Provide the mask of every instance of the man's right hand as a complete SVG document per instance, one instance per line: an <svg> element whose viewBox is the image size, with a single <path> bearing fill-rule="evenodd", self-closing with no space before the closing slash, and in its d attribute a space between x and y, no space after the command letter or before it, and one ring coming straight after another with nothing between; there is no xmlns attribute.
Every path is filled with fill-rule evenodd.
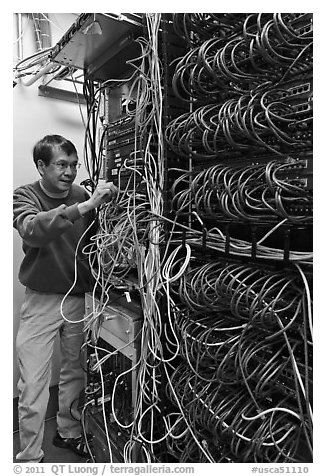
<svg viewBox="0 0 326 476"><path fill-rule="evenodd" d="M102 204L110 201L117 196L118 190L116 186L111 182L105 182L107 183L102 183L97 186L92 195L88 200L82 203L78 204L78 208L81 215L85 215L88 212L98 207Z"/></svg>

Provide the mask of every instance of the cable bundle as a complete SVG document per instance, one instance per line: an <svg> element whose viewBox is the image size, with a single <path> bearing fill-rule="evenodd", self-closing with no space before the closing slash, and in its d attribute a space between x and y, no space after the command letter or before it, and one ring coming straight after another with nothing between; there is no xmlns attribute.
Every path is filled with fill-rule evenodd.
<svg viewBox="0 0 326 476"><path fill-rule="evenodd" d="M99 270L93 265L93 274L98 278L94 289L99 295L100 306L94 306L94 311L91 319L93 328L101 321L101 314L109 300L109 290L115 286L122 287L128 280L132 268L136 271L138 280L137 285L143 313L143 324L138 338L140 353L139 359L133 368L121 373L116 379L112 392L111 414L105 413L105 422L112 418L116 424L130 435L124 447L124 462L132 461L135 446L140 445L148 461L155 460L153 447L166 438L165 431L157 436L157 422L162 420L160 389L162 384L161 369L165 351L162 345L163 328L159 304L161 283L161 252L160 247L163 237L163 228L160 219L153 219L153 214L161 215L163 208L162 194L164 173L163 168L163 136L162 127L163 101L161 83L161 66L158 53L158 39L160 20L160 14L145 14L147 37L137 38L141 51L141 55L129 62L134 66L136 73L131 84L129 95L135 98L135 108L127 111L127 115L133 118L138 137L134 136L134 151L124 159L118 173L117 182L120 191L114 204L103 206L99 216L99 232L93 237L94 247L89 249L90 259L99 263ZM114 407L119 382L123 381L133 369L137 374L134 420L127 424L116 414ZM121 187L122 178L125 183ZM110 439L107 433L108 445Z"/></svg>
<svg viewBox="0 0 326 476"><path fill-rule="evenodd" d="M312 196L306 181L312 145L311 72L312 64L312 27L310 14L248 14L231 17L221 15L209 14L205 30L199 14L175 14L174 19L175 32L187 41L189 48L185 55L177 60L172 85L175 96L189 109L170 121L166 130L166 139L179 166L170 169L174 175L170 196L171 211L177 214L171 221L172 243L179 251L170 267L170 274L179 275L170 286L172 324L178 344L168 343L182 361L177 359L166 389L169 399L183 416L185 425L178 423L177 428L184 431L184 439L180 441L172 431L167 444L176 458L192 461L195 454L199 461L270 462L295 462L312 459L312 305L310 293L311 281L300 266L312 265L312 253L296 252L290 248L289 228L294 234L297 226L312 224ZM284 251L261 244L277 230L276 242L284 230ZM242 263L258 258L278 262L276 269ZM233 233L241 238L251 233L252 243L229 235ZM181 250L190 257L185 266ZM220 253L226 253L225 261L220 258ZM240 219L242 227L235 227Z"/></svg>
<svg viewBox="0 0 326 476"><path fill-rule="evenodd" d="M259 410L250 398L244 387L230 388L219 383L215 380L208 383L193 374L186 364L180 364L175 371L171 378L176 394L180 399L189 419L195 427L200 425L211 434L209 441L213 440L221 446L229 449L229 455L233 461L250 462L295 462L301 459L298 450L302 436L301 417L293 408L293 403L289 397L283 397L277 402L260 399L259 404ZM220 462L220 455L215 447L215 455L212 451L213 462ZM172 393L170 397L173 401L174 397ZM309 427L306 421L304 426Z"/></svg>
<svg viewBox="0 0 326 476"><path fill-rule="evenodd" d="M217 382L232 387L242 385L250 385L250 391L254 398L266 398L275 392L296 397L296 390L293 384L297 374L302 382L307 381L305 385L305 393L309 403L309 395L312 385L311 362L312 353L310 347L305 351L302 344L294 337L296 332L301 331L298 326L294 326L289 333L290 339L293 339L293 351L296 355L295 365L291 359L293 352L289 355L283 335L273 336L261 326L252 323L242 324L234 319L227 311L214 313L210 312L195 313L186 308L176 314L175 327L181 343L180 353L191 369L193 373L206 382Z"/></svg>
<svg viewBox="0 0 326 476"><path fill-rule="evenodd" d="M267 329L277 331L280 327L293 325L300 314L302 303L302 292L298 289L297 276L289 277L280 272L271 274L265 273L259 268L232 263L227 265L219 261L207 263L203 266L193 269L180 278L178 288L174 290L179 296L181 301L194 311L213 310L222 312L228 309L234 317L244 322L252 322Z"/></svg>
<svg viewBox="0 0 326 476"><path fill-rule="evenodd" d="M292 73L298 71L305 72L312 68L311 56L312 44L312 37L303 31L298 31L287 24L283 14L254 14L247 17L244 22L242 34L226 39L219 36L208 39L198 46L189 50L177 63L172 82L173 89L176 96L186 101L205 100L211 103L215 100L233 94L242 94L255 91L257 87L266 89L276 82L281 82Z"/></svg>
<svg viewBox="0 0 326 476"><path fill-rule="evenodd" d="M177 13L173 15L173 24L176 34L187 41L189 45L194 45L203 43L204 41L213 37L226 41L234 36L242 36L245 38L252 36L257 36L256 41L256 47L267 49L272 47L268 43L269 41L285 43L283 44L288 47L290 41L294 42L307 41L312 39L312 14L282 13L255 13L251 14L237 13Z"/></svg>
<svg viewBox="0 0 326 476"><path fill-rule="evenodd" d="M181 301L173 306L174 324L179 344L179 355L185 360L176 369L171 378L171 385L166 389L170 399L184 408L189 425L200 425L210 433L210 439L230 449L233 461L250 462L300 461L298 448L304 438L308 460L311 454L312 416L310 401L312 396L311 351L312 328L310 291L308 281L301 269L297 266L298 273L286 276L281 272L269 272L258 267L212 262L196 268L189 268L172 286L176 302ZM216 448L211 455L216 463L220 457ZM302 281L304 286L304 292L300 289Z"/></svg>
<svg viewBox="0 0 326 476"><path fill-rule="evenodd" d="M170 122L166 130L166 139L173 151L181 157L188 158L191 154L194 158L209 159L217 159L222 156L224 150L235 150L247 152L254 147L278 154L288 151L308 146L311 141L302 137L297 137L292 129L295 125L296 106L290 104L283 96L283 90L278 88L263 92L259 91L252 95L248 94L243 95L238 99L231 99L220 105L211 104L200 107L192 112L183 114ZM308 105L307 116L304 121L308 123L312 120Z"/></svg>
<svg viewBox="0 0 326 476"><path fill-rule="evenodd" d="M214 13L175 13L173 16L173 26L177 35L184 39L190 44L199 43L206 39L213 37L211 36L222 38L228 37L236 32L241 30L243 22L246 18L246 14L238 14L226 13L222 14Z"/></svg>
<svg viewBox="0 0 326 476"><path fill-rule="evenodd" d="M83 251L89 255L91 264L93 269L93 276L97 276L99 267L101 274L101 284L100 288L105 289L112 282L118 283L121 279L129 274L131 270L137 268L137 251L134 244L136 238L140 246L145 246L148 238L148 220L144 196L138 197L138 203L134 208L130 208L129 197L118 196L120 206L118 208L111 205L103 206L99 212L98 221L99 224L97 233L91 239L92 245ZM135 229L133 221L137 221L138 226Z"/></svg>
<svg viewBox="0 0 326 476"><path fill-rule="evenodd" d="M190 244L195 254L195 249L199 257L204 252L212 252L227 253L230 258L234 258L245 257L253 259L261 259L269 261L283 261L285 258L292 262L300 263L308 265L312 265L313 261L313 252L289 251L287 257L284 250L278 248L268 247L261 244L263 240L271 234L274 230L278 228L278 224L256 243L225 236L220 229L216 227L212 228L208 231L192 231L184 235L184 232L178 233L174 232L174 238L170 243L180 245L185 238L189 246Z"/></svg>
<svg viewBox="0 0 326 476"><path fill-rule="evenodd" d="M292 160L288 159L284 162L274 160L264 164L249 165L245 167L230 167L223 165L214 165L198 173L186 172L176 179L171 189L171 208L179 213L188 211L191 205L201 217L206 216L215 219L225 217L231 220L247 220L258 223L275 221L279 218L285 219L291 223L310 222L312 218L312 193L304 188L304 180L297 175L306 165L305 160Z"/></svg>
<svg viewBox="0 0 326 476"><path fill-rule="evenodd" d="M229 463L233 462L230 452L226 446L216 439L214 441L209 437L209 433L203 428L197 428L197 434L205 449L205 453L202 452L194 440L183 419L179 419L174 425L175 429L171 432L167 441L167 445L168 453L176 458L176 461L183 463L185 462L198 463L206 463L210 462L225 463Z"/></svg>

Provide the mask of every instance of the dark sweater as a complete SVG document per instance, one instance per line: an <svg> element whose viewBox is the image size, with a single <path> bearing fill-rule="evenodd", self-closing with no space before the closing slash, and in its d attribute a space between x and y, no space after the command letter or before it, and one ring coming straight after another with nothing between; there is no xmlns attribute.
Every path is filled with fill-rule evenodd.
<svg viewBox="0 0 326 476"><path fill-rule="evenodd" d="M77 243L81 236L89 225L92 217L88 214L83 217L79 213L78 204L89 198L87 192L79 186L73 184L66 198L51 198L42 191L39 182L18 187L14 192L14 226L18 231L23 240L23 249L25 256L22 262L19 273L19 279L22 284L35 291L47 293L67 293L74 281L75 253ZM91 289L91 277L87 257L81 252L87 241L85 237L79 247L77 257L77 282L70 294L81 294Z"/></svg>

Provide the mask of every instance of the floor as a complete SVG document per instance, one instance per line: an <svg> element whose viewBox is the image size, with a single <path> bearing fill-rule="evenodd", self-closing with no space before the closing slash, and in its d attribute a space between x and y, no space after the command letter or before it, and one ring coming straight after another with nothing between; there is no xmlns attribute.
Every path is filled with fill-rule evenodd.
<svg viewBox="0 0 326 476"><path fill-rule="evenodd" d="M82 463L86 462L86 459L80 457L71 451L66 449L57 448L52 444L52 440L56 432L56 418L51 418L45 421L45 428L43 444L43 450L45 454L44 459L44 463ZM15 463L15 456L19 451L19 432L15 431L13 437L13 460Z"/></svg>

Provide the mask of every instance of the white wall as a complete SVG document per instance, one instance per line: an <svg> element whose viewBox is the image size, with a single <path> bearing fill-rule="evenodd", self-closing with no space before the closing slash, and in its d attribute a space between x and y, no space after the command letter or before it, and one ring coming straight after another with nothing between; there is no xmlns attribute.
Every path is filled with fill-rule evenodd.
<svg viewBox="0 0 326 476"><path fill-rule="evenodd" d="M32 150L35 143L46 134L59 134L65 136L75 144L81 162L83 162L83 153L84 131L78 104L71 102L38 96L38 87L42 80L26 88L20 81L13 90L13 188L37 180L39 176L32 159ZM14 321L13 336L15 342L19 321L19 313L24 294L24 288L17 279L20 263L23 257L21 240L16 230L14 230L13 243L13 317ZM76 14L64 14L49 14L55 23L52 29L54 45L76 18ZM33 53L34 39L30 27L25 25L25 32L23 38L24 57ZM58 342L56 342L53 370L52 384L56 384L58 380L59 358L59 349ZM16 363L15 343L14 345L13 390L14 396L17 396L17 384L19 373ZM75 183L79 183L88 176L85 169L81 168ZM14 59L17 51L14 47ZM82 107L84 114L86 109ZM22 80L26 82L27 78Z"/></svg>

